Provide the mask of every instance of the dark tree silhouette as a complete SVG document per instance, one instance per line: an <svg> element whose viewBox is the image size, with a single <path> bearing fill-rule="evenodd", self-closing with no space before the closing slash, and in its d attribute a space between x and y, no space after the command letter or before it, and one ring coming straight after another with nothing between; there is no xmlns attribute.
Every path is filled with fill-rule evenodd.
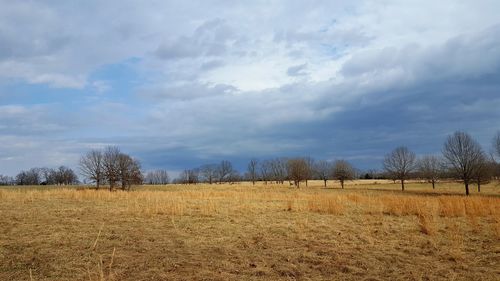
<svg viewBox="0 0 500 281"><path fill-rule="evenodd" d="M199 172L202 181L210 183L211 185L217 178L218 168L216 164L207 164L200 167Z"/></svg>
<svg viewBox="0 0 500 281"><path fill-rule="evenodd" d="M334 178L340 181L342 189L344 188L344 182L347 180L353 180L355 177L355 170L350 163L345 160L336 160L333 166L332 172L333 178Z"/></svg>
<svg viewBox="0 0 500 281"><path fill-rule="evenodd" d="M318 179L323 180L324 184L324 187L327 187L327 181L331 178L332 174L332 164L329 162L324 160L320 160L315 163L314 168L314 172L316 175Z"/></svg>
<svg viewBox="0 0 500 281"><path fill-rule="evenodd" d="M252 182L253 185L255 185L255 182L258 178L258 160L252 158L248 164L247 169L249 178Z"/></svg>
<svg viewBox="0 0 500 281"><path fill-rule="evenodd" d="M300 187L300 182L306 180L310 173L307 161L303 158L295 158L293 159L289 159L287 162L287 167L288 177L294 182L295 186Z"/></svg>
<svg viewBox="0 0 500 281"><path fill-rule="evenodd" d="M494 150L498 157L500 157L500 131L499 131L494 138L493 142L493 146Z"/></svg>
<svg viewBox="0 0 500 281"><path fill-rule="evenodd" d="M109 187L110 191L113 191L117 182L119 181L120 177L120 171L119 160L121 153L118 147L114 146L109 146L105 148L103 155L103 160L104 174L108 183L109 183Z"/></svg>
<svg viewBox="0 0 500 281"><path fill-rule="evenodd" d="M223 160L218 166L216 172L218 178L218 182L221 183L227 180L228 180L229 176L234 172L231 162L227 161L228 160Z"/></svg>
<svg viewBox="0 0 500 281"><path fill-rule="evenodd" d="M146 174L145 178L145 182L149 184L153 184L164 185L169 183L170 179L169 175L167 171L162 169L158 169L158 170L151 171Z"/></svg>
<svg viewBox="0 0 500 281"><path fill-rule="evenodd" d="M83 176L89 179L96 184L96 189L99 189L100 185L104 179L104 168L103 155L100 150L91 150L81 157L79 164L80 171Z"/></svg>
<svg viewBox="0 0 500 281"><path fill-rule="evenodd" d="M401 186L403 192L404 190L404 181L408 179L411 173L415 168L416 157L415 153L409 151L407 147L398 147L390 153L385 156L383 163L384 168L388 173L391 178L396 179L401 181Z"/></svg>
<svg viewBox="0 0 500 281"><path fill-rule="evenodd" d="M432 184L432 188L435 189L435 184L438 180L442 172L442 161L437 157L433 155L426 155L419 160L417 165L420 176Z"/></svg>
<svg viewBox="0 0 500 281"><path fill-rule="evenodd" d="M458 131L448 137L443 148L443 155L447 162L447 165L454 171L456 176L464 182L466 195L469 195L469 185L479 167L484 155L481 147L468 133Z"/></svg>
<svg viewBox="0 0 500 281"><path fill-rule="evenodd" d="M493 158L489 158L484 153L483 155L479 161L478 164L477 168L474 174L474 179L477 185L478 192L482 191L481 190L481 184L487 184L495 173L495 169L496 163L495 163Z"/></svg>

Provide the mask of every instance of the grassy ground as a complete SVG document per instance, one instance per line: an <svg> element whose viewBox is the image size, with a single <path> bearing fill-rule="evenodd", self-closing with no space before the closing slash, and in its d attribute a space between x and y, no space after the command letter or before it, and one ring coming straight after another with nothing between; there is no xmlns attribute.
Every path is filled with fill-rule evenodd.
<svg viewBox="0 0 500 281"><path fill-rule="evenodd" d="M440 183L434 191L429 184L410 183L403 194L399 185L383 181L356 181L349 183L343 191L331 182L326 190L320 182L311 182L299 190L282 185L260 183L255 187L250 184L182 186L178 185L139 187L130 192L116 192L54 188L0 188L0 280L500 280L500 187L497 182L482 187L480 196L474 189L470 197L463 196L463 187L455 183Z"/></svg>

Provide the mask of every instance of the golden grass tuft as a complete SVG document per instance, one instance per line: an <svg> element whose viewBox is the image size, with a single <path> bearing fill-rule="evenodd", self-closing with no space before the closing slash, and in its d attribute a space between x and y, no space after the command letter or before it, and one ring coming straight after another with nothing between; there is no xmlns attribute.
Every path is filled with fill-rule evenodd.
<svg viewBox="0 0 500 281"><path fill-rule="evenodd" d="M344 213L344 206L339 196L331 196L317 195L313 195L308 199L307 203L307 207L309 211L313 212L329 214L340 215Z"/></svg>
<svg viewBox="0 0 500 281"><path fill-rule="evenodd" d="M446 217L461 217L465 216L466 212L465 211L465 204L463 198L459 197L442 197L438 199L439 203L439 212L441 216Z"/></svg>
<svg viewBox="0 0 500 281"><path fill-rule="evenodd" d="M456 262L459 261L464 260L465 256L464 247L465 242L463 232L457 222L448 222L446 227L446 231L448 235L446 239L450 242L447 248L451 260Z"/></svg>
<svg viewBox="0 0 500 281"><path fill-rule="evenodd" d="M432 215L428 215L420 214L416 217L418 217L418 223L421 232L427 235L433 235L436 233L436 229L435 225L434 218Z"/></svg>
<svg viewBox="0 0 500 281"><path fill-rule="evenodd" d="M295 208L295 204L296 204L294 200L293 199L289 199L284 202L286 203L285 210L288 211L293 211Z"/></svg>
<svg viewBox="0 0 500 281"><path fill-rule="evenodd" d="M500 240L500 219L499 217L495 217L497 218L494 218L493 223L491 224L493 232L498 240L499 238Z"/></svg>

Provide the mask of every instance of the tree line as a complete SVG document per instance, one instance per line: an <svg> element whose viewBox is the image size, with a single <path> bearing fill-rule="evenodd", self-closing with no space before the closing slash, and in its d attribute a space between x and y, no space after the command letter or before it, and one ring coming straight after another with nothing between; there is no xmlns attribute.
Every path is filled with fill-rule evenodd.
<svg viewBox="0 0 500 281"><path fill-rule="evenodd" d="M246 172L241 174L233 168L231 162L224 160L217 164L207 164L196 168L183 170L178 178L174 179L172 183L185 184L208 183L208 184L229 183L233 183L241 181L251 181L254 185L257 181L261 181L266 184L271 183L283 184L286 182L293 186L300 187L301 182L308 186L308 180L323 180L325 188L327 185L327 181L332 179L339 180L343 188L345 180L351 180L358 177L359 173L347 160L339 160L332 162L323 160L317 161L310 157L296 157L292 158L280 157L271 159L260 161L257 159L251 159L248 164Z"/></svg>
<svg viewBox="0 0 500 281"><path fill-rule="evenodd" d="M70 185L79 183L78 177L73 170L65 166L61 166L56 169L43 167L39 168L33 168L19 172L15 177L11 177L0 175L0 185Z"/></svg>
<svg viewBox="0 0 500 281"><path fill-rule="evenodd" d="M174 183L192 184L201 183L216 183L244 181L250 181L254 184L258 181L282 184L286 181L298 188L302 182L307 186L310 179L322 180L326 188L328 180L339 180L342 189L346 181L358 178L367 178L390 179L394 181L400 181L402 191L405 191L405 182L410 179L427 180L435 189L439 179L456 179L464 183L465 193L469 195L469 185L476 184L479 193L482 184L488 183L493 177L500 177L500 164L495 161L494 155L500 157L500 132L494 137L492 154L486 153L477 141L471 136L464 132L458 131L447 137L443 146L441 155L427 155L417 158L416 154L404 146L397 147L385 156L382 163L383 171L379 172L372 170L367 173L360 173L351 163L343 159L332 162L323 160L317 161L309 157L302 157L288 158L282 157L261 161L257 159L250 159L245 174L240 174L233 169L230 162L224 161L218 164L204 165L198 168L184 170Z"/></svg>
<svg viewBox="0 0 500 281"><path fill-rule="evenodd" d="M280 157L265 160L251 159L248 163L245 173L241 173L235 169L230 161L224 160L215 164L206 164L195 168L183 170L176 179L171 180L167 171L163 169L154 170L143 175L140 162L122 151L117 146L109 146L103 149L94 149L89 151L80 158L79 169L84 178L98 189L105 184L111 190L119 189L129 190L132 185L147 184L166 184L170 183L185 184L206 183L210 184L225 183L232 183L243 181L271 183L283 184L287 182L292 186L299 188L303 182L308 187L308 180L321 180L326 188L328 180L338 180L343 189L345 181L362 178L390 179L401 182L401 189L405 191L405 182L410 179L426 180L435 188L440 179L457 179L464 183L465 193L469 195L469 186L474 183L480 192L481 185L486 183L494 177L500 177L500 164L495 161L494 155L500 158L500 131L494 138L491 154L486 153L476 140L466 133L458 131L448 137L443 145L441 155L425 155L419 158L405 146L401 146L386 154L382 162L383 170L379 172L372 170L362 173L346 160L342 159L334 161L316 160L310 157L296 157L292 158ZM0 175L0 185L14 184L21 185L62 184L79 184L78 178L72 169L62 166L57 169L43 168L34 168L21 172L14 178Z"/></svg>
<svg viewBox="0 0 500 281"><path fill-rule="evenodd" d="M397 148L385 156L383 163L384 169L392 179L400 181L403 192L405 188L405 181L416 176L423 178L430 182L434 188L437 181L441 178L454 178L463 182L466 195L470 194L469 187L470 184L476 184L479 193L482 184L487 183L494 177L498 177L500 171L499 164L495 162L494 154L500 157L500 132L493 138L493 149L491 154L487 154L476 140L472 136L464 132L458 131L447 137L442 149L442 155L438 156L432 155L427 155L417 160L416 154L403 146Z"/></svg>
<svg viewBox="0 0 500 281"><path fill-rule="evenodd" d="M85 178L86 182L94 184L97 190L104 185L108 185L109 190L121 189L124 190L129 190L132 185L139 185L145 182L139 161L124 153L116 146L109 146L101 150L95 149L89 151L81 157L78 164L80 173ZM79 184L78 176L73 170L61 165L58 169L44 168L33 168L19 172L14 178L6 176L0 175L0 185L66 185ZM168 183L168 175L166 171L156 171L148 174L146 179L153 184L163 184Z"/></svg>

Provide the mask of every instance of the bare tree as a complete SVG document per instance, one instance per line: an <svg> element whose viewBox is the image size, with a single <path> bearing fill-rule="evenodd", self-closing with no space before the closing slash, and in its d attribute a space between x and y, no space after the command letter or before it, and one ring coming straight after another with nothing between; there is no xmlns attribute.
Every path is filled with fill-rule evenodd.
<svg viewBox="0 0 500 281"><path fill-rule="evenodd" d="M154 184L163 185L168 184L170 179L167 171L162 169L158 169L158 170L151 171L147 173L145 177L145 181L149 184Z"/></svg>
<svg viewBox="0 0 500 281"><path fill-rule="evenodd" d="M499 131L494 138L493 142L493 146L494 150L498 157L500 157L500 131Z"/></svg>
<svg viewBox="0 0 500 281"><path fill-rule="evenodd" d="M96 189L99 189L101 183L104 179L104 170L103 155L100 150L91 150L81 157L79 164L81 174L85 177L96 183Z"/></svg>
<svg viewBox="0 0 500 281"><path fill-rule="evenodd" d="M332 165L330 162L323 160L319 160L321 161L316 162L314 166L314 171L318 179L323 180L324 182L324 187L327 187L327 181L331 178L332 170Z"/></svg>
<svg viewBox="0 0 500 281"><path fill-rule="evenodd" d="M218 172L218 168L216 164L208 164L201 166L199 171L201 176L202 180L211 184L217 179Z"/></svg>
<svg viewBox="0 0 500 281"><path fill-rule="evenodd" d="M233 169L231 173L228 175L227 180L230 184L232 184L238 182L242 180L242 176L240 175L238 171Z"/></svg>
<svg viewBox="0 0 500 281"><path fill-rule="evenodd" d="M306 186L307 188L308 186L308 180L312 178L314 173L314 169L315 161L313 158L309 157L305 157L304 159L307 165L307 172L308 172L305 180Z"/></svg>
<svg viewBox="0 0 500 281"><path fill-rule="evenodd" d="M231 162L227 161L228 160L224 160L218 165L217 170L217 172L218 182L221 183L228 179L228 178L233 172L233 168Z"/></svg>
<svg viewBox="0 0 500 281"><path fill-rule="evenodd" d="M12 185L14 183L14 179L12 177L8 176L0 175L0 185Z"/></svg>
<svg viewBox="0 0 500 281"><path fill-rule="evenodd" d="M267 182L271 180L272 170L272 165L270 160L265 160L267 161L262 162L260 166L260 174L261 178L265 183L267 186Z"/></svg>
<svg viewBox="0 0 500 281"><path fill-rule="evenodd" d="M38 168L32 168L26 171L22 171L16 175L16 184L19 185L39 185L41 181L40 180L41 176L40 175L40 169Z"/></svg>
<svg viewBox="0 0 500 281"><path fill-rule="evenodd" d="M141 164L139 160L134 158L132 164L130 168L130 172L128 182L129 180L128 186L129 190L131 185L142 185L144 181L144 177L142 172L141 169Z"/></svg>
<svg viewBox="0 0 500 281"><path fill-rule="evenodd" d="M120 164L119 166L120 161L119 159L121 155L119 148L115 146L109 146L105 148L103 155L103 166L104 174L106 179L109 184L110 191L114 190L116 184L120 179Z"/></svg>
<svg viewBox="0 0 500 281"><path fill-rule="evenodd" d="M306 180L309 174L309 169L307 161L303 158L295 158L293 159L289 159L287 162L287 170L289 179L293 181L295 185L298 189L300 186L300 182Z"/></svg>
<svg viewBox="0 0 500 281"><path fill-rule="evenodd" d="M128 184L129 186L128 182L131 177L130 173L132 168L133 163L133 159L128 155L121 152L118 156L118 163L119 179L121 183L121 189L126 191Z"/></svg>
<svg viewBox="0 0 500 281"><path fill-rule="evenodd" d="M491 158L487 157L483 152L483 154L480 160L479 160L477 168L474 174L474 179L477 185L478 192L482 191L481 190L481 184L487 184L493 176L495 172L496 164L493 158Z"/></svg>
<svg viewBox="0 0 500 281"><path fill-rule="evenodd" d="M56 171L53 169L43 167L39 169L39 173L41 178L41 183L39 183L43 185L45 184L49 185L56 184Z"/></svg>
<svg viewBox="0 0 500 281"><path fill-rule="evenodd" d="M433 155L426 155L419 160L417 164L420 175L425 179L432 184L432 188L435 189L435 184L438 180L441 174L442 170L442 161L437 157Z"/></svg>
<svg viewBox="0 0 500 281"><path fill-rule="evenodd" d="M78 183L78 178L72 169L61 165L58 169L54 169L45 167L39 168L32 168L26 171L21 171L16 177L16 183L19 185L69 185Z"/></svg>
<svg viewBox="0 0 500 281"><path fill-rule="evenodd" d="M398 147L390 153L385 156L383 163L384 169L387 171L391 178L397 179L401 181L401 186L403 192L404 190L404 181L410 177L411 172L415 170L416 164L416 156L414 152L409 151L407 147Z"/></svg>
<svg viewBox="0 0 500 281"><path fill-rule="evenodd" d="M457 131L452 135L448 136L443 148L443 155L446 160L449 167L453 169L457 177L463 181L465 186L466 195L469 195L469 185L480 165L484 154L480 145L468 134L464 132Z"/></svg>
<svg viewBox="0 0 500 281"><path fill-rule="evenodd" d="M381 177L381 175L382 173L376 170L372 169L368 170L367 170L362 177L364 179L375 179Z"/></svg>
<svg viewBox="0 0 500 281"><path fill-rule="evenodd" d="M180 182L186 184L195 184L199 182L199 170L197 169L189 169L185 170L180 174L179 179Z"/></svg>
<svg viewBox="0 0 500 281"><path fill-rule="evenodd" d="M277 183L283 184L284 182L287 178L288 177L287 172L287 160L284 158L276 158L269 161L271 176L272 180L276 182Z"/></svg>
<svg viewBox="0 0 500 281"><path fill-rule="evenodd" d="M253 185L255 185L255 181L258 179L258 160L256 159L251 159L249 163L248 164L247 168L249 179L251 180Z"/></svg>
<svg viewBox="0 0 500 281"><path fill-rule="evenodd" d="M493 160L495 160L495 156L499 158L497 159L500 159L500 132L499 130L493 139L493 151L494 157L493 155ZM493 176L497 178L498 180L500 177L500 163L496 163L496 161L493 166Z"/></svg>
<svg viewBox="0 0 500 281"><path fill-rule="evenodd" d="M69 168L64 166L60 166L57 171L54 171L54 173L55 183L61 185L67 185L74 184L78 183L78 178L72 169Z"/></svg>
<svg viewBox="0 0 500 281"><path fill-rule="evenodd" d="M128 155L121 152L118 156L117 161L119 181L120 181L122 190L130 190L132 184L142 184L143 180L143 176L142 175L140 162L138 160L134 159Z"/></svg>
<svg viewBox="0 0 500 281"><path fill-rule="evenodd" d="M344 182L347 180L352 180L355 178L356 172L352 165L348 162L345 160L338 160L334 162L332 172L333 178L334 178L340 181L342 189L344 188Z"/></svg>
<svg viewBox="0 0 500 281"><path fill-rule="evenodd" d="M114 190L117 183L120 183L122 190L129 190L133 184L142 184L144 180L141 170L141 166L139 161L124 153L120 152L119 148L115 146L109 146L104 149L104 152L97 150L91 150L80 159L80 169L82 174L87 178L96 183L96 190L104 182L108 182L110 191Z"/></svg>

